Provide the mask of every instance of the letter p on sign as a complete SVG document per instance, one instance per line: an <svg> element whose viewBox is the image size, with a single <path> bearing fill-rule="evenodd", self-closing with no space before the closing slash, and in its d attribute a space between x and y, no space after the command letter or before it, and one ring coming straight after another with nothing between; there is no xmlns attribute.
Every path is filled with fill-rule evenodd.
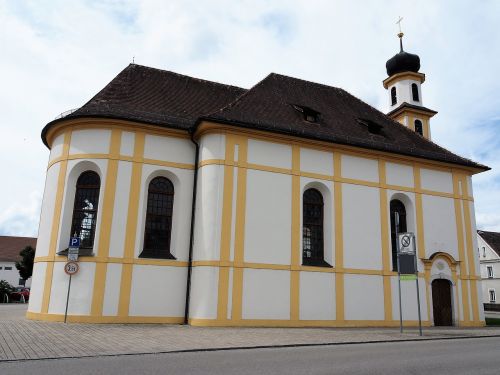
<svg viewBox="0 0 500 375"><path fill-rule="evenodd" d="M69 247L78 248L80 247L80 238L78 237L71 237L70 240Z"/></svg>

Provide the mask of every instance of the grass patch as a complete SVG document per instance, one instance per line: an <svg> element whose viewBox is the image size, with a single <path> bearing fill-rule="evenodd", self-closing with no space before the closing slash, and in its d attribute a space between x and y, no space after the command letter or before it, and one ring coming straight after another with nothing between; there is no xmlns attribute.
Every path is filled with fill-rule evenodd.
<svg viewBox="0 0 500 375"><path fill-rule="evenodd" d="M486 324L488 326L500 326L500 318L485 318Z"/></svg>

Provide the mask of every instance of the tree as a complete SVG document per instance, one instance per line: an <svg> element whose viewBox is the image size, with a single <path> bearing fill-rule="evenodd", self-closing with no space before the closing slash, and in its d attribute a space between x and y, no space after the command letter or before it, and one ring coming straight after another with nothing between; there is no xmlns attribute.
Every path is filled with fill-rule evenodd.
<svg viewBox="0 0 500 375"><path fill-rule="evenodd" d="M15 265L18 270L21 277L25 280L29 279L32 275L33 267L34 263L35 251L31 246L27 246L18 254L22 257L21 261L16 262Z"/></svg>

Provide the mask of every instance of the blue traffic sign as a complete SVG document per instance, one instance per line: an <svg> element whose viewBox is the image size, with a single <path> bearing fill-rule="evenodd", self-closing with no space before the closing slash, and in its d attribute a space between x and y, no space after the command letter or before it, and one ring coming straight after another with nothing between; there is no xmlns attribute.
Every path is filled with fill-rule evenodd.
<svg viewBox="0 0 500 375"><path fill-rule="evenodd" d="M72 237L70 238L69 247L78 248L80 247L80 238L78 237Z"/></svg>

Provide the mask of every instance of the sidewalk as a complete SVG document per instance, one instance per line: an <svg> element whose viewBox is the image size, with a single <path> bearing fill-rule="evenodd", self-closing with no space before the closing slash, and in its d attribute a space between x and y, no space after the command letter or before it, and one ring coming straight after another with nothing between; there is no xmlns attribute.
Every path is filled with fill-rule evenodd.
<svg viewBox="0 0 500 375"><path fill-rule="evenodd" d="M146 324L71 324L31 321L24 318L27 305L18 304L6 305L0 304L0 361L94 356L204 350L274 346L310 345L408 340L420 340L417 330L413 329L400 334L398 329L390 328L350 329L340 328L206 328L176 325ZM500 336L500 328L463 329L449 328L444 329L426 328L422 339L429 339L492 336Z"/></svg>

